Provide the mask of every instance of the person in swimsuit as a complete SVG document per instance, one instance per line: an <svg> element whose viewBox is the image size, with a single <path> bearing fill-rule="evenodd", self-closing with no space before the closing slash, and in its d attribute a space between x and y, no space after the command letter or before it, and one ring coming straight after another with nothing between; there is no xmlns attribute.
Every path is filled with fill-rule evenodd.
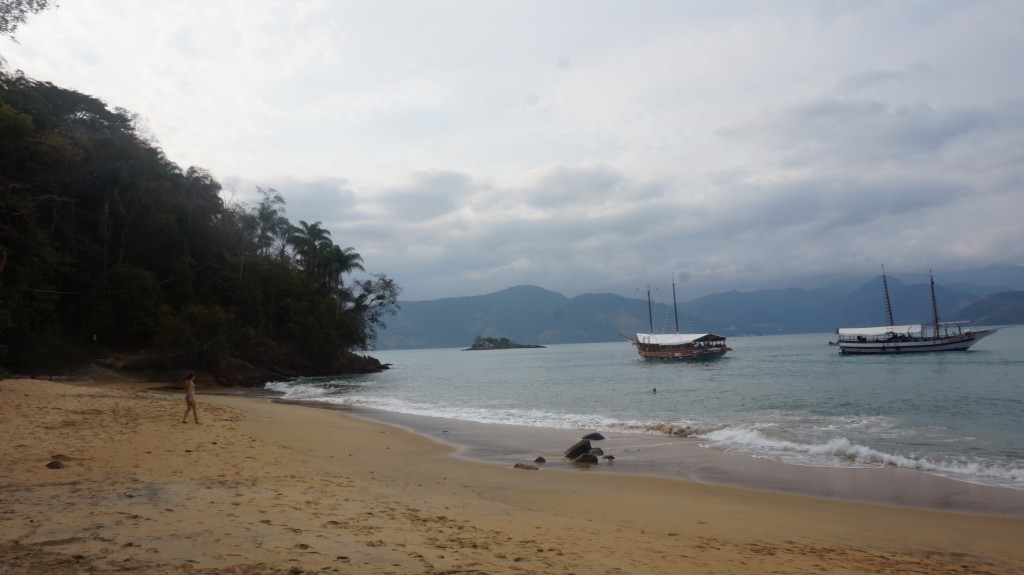
<svg viewBox="0 0 1024 575"><path fill-rule="evenodd" d="M190 371L186 374L185 381L185 392L186 410L183 417L182 423L187 423L187 417L190 411L193 415L195 423L198 424L198 417L196 409L195 386L195 373Z"/></svg>

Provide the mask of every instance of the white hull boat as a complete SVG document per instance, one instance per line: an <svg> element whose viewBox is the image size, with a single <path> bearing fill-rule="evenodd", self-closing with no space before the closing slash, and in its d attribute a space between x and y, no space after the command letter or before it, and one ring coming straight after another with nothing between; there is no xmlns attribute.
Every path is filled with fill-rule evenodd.
<svg viewBox="0 0 1024 575"><path fill-rule="evenodd" d="M893 316L884 267L882 277L886 309L889 325L880 327L852 328L839 328L836 332L838 336L837 340L828 343L838 346L843 354L894 354L947 351L965 351L983 338L995 333L998 329L970 330L962 329L958 323L940 323L935 294L934 276L930 276L930 281L933 317L932 324L893 325Z"/></svg>

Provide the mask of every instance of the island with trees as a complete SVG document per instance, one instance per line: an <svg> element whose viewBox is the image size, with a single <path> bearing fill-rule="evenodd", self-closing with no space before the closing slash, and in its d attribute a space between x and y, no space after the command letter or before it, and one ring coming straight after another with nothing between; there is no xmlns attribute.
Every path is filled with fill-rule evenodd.
<svg viewBox="0 0 1024 575"><path fill-rule="evenodd" d="M474 341L471 347L464 349L464 351L487 350L543 348L546 347L542 345L526 344L520 344L512 341L505 337L495 338L497 337L489 337L477 336Z"/></svg>

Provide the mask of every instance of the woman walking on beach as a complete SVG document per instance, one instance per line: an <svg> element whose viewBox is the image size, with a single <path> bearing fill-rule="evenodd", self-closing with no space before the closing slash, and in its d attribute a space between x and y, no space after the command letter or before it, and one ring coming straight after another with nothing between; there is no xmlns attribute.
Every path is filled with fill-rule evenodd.
<svg viewBox="0 0 1024 575"><path fill-rule="evenodd" d="M195 384L195 373L190 371L186 374L185 381L185 392L186 410L183 417L182 423L187 423L187 417L190 411L193 415L196 424L198 424L198 417L196 409Z"/></svg>

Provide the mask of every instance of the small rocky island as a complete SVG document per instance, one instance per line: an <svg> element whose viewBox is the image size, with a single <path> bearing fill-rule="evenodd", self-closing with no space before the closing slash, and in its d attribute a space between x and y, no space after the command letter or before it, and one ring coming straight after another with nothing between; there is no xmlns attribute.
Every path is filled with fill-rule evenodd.
<svg viewBox="0 0 1024 575"><path fill-rule="evenodd" d="M464 349L464 351L481 350L515 349L532 348L543 348L546 346L530 344L520 344L512 341L504 337L498 338L477 336L474 341L473 345L469 348Z"/></svg>

